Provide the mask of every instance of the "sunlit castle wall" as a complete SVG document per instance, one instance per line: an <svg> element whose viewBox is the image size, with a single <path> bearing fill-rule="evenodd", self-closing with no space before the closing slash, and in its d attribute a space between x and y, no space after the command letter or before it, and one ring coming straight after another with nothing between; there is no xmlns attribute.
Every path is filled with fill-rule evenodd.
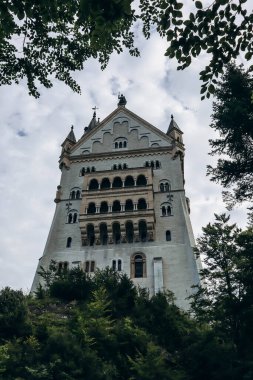
<svg viewBox="0 0 253 380"><path fill-rule="evenodd" d="M126 108L126 99L121 95L117 108L101 122L97 120L95 112L89 125L85 130L83 136L77 141L72 128L62 145L62 150L59 163L61 178L56 194L56 209L43 255L40 259L37 271L41 266L47 268L52 260L56 260L59 272L77 266L92 275L97 268L102 269L109 266L117 271L126 273L136 284L148 289L151 295L168 289L175 293L177 305L185 309L189 308L187 298L192 292L192 285L199 283L198 266L193 253L194 239L189 216L190 210L189 200L185 197L184 180L184 146L182 137L183 133L172 117L166 134L162 132ZM42 280L36 272L32 288L34 292Z"/></svg>

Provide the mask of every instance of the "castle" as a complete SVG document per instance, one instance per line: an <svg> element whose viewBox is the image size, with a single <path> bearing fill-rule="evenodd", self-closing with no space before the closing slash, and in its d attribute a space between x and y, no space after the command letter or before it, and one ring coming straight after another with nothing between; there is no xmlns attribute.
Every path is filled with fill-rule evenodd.
<svg viewBox="0 0 253 380"><path fill-rule="evenodd" d="M46 269L52 260L56 260L59 270L78 266L88 273L92 273L98 268L112 267L114 270L126 273L136 284L149 289L151 296L159 291L168 289L174 292L177 305L185 310L189 307L186 299L193 291L191 287L199 282L197 263L193 253L194 239L189 216L190 210L189 199L185 197L184 182L184 148L182 132L172 116L167 133L161 131L137 115L126 108L126 98L121 95L116 109L101 122L96 118L96 108L92 119L81 138L77 142L74 134L73 127L63 143L59 166L62 173L55 200L56 209L43 255L39 261L38 271L41 265ZM31 291L36 290L41 279L36 271Z"/></svg>

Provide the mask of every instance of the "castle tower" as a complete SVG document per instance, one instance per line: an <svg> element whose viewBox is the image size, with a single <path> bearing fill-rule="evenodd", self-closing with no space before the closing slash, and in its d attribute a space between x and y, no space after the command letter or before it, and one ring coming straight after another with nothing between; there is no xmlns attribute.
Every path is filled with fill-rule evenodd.
<svg viewBox="0 0 253 380"><path fill-rule="evenodd" d="M62 173L55 200L56 210L43 255L39 262L38 271L41 265L46 269L53 258L58 264L59 270L78 266L87 272L92 273L98 268L102 269L108 266L125 273L137 284L148 289L151 295L161 290L169 289L175 293L177 305L187 310L188 304L187 298L192 292L191 286L199 282L197 265L193 252L194 240L189 215L189 200L185 197L184 182L184 146L182 138L182 132L172 116L167 134L162 132L126 108L126 98L121 95L116 109L101 122L97 121L95 111L89 126L85 128L83 135L77 142L72 128L63 144L59 164ZM40 276L36 272L31 291L35 291L40 281Z"/></svg>

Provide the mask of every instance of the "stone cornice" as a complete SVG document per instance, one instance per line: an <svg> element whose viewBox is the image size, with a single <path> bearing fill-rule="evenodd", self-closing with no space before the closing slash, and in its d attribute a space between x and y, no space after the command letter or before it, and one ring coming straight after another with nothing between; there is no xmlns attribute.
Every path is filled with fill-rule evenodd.
<svg viewBox="0 0 253 380"><path fill-rule="evenodd" d="M117 158L119 159L123 158L140 157L144 156L144 157L156 155L162 155L167 153L171 155L172 155L174 149L174 145L170 147L162 147L152 148L142 149L140 152L140 149L133 150L112 152L98 153L91 153L87 155L82 155L70 156L69 158L71 162L86 161L90 161L109 160L113 158Z"/></svg>

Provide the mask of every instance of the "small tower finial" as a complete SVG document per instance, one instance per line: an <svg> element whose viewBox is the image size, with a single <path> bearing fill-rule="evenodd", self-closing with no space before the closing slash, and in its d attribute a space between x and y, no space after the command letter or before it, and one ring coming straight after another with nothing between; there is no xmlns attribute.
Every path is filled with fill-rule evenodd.
<svg viewBox="0 0 253 380"><path fill-rule="evenodd" d="M96 110L100 109L99 108L95 106L95 107L92 108L93 111L94 109L93 118L96 118Z"/></svg>
<svg viewBox="0 0 253 380"><path fill-rule="evenodd" d="M171 116L172 121L174 117L172 113Z"/></svg>

